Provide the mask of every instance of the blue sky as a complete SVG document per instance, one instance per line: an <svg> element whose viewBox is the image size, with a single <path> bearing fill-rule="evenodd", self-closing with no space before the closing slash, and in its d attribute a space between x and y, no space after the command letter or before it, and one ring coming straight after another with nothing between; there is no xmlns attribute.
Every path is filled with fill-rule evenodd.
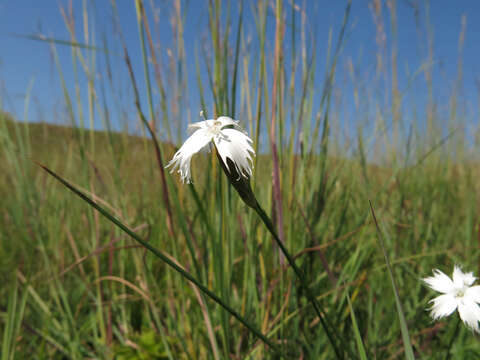
<svg viewBox="0 0 480 360"><path fill-rule="evenodd" d="M27 115L29 120L65 123L65 103L58 71L47 43L14 36L37 34L68 41L69 35L60 11L60 7L68 8L68 1L34 0L0 0L0 95L3 109L12 113L20 119L24 119L25 97L30 88L31 101ZM458 45L462 15L467 19L463 57L463 80L461 90L470 121L475 121L478 113L478 92L475 81L480 77L480 48L477 43L480 38L480 24L477 20L480 13L480 2L475 0L454 1L450 0L434 0L429 3L429 16L433 37L434 62L432 66L435 98L440 107L447 102L457 75ZM376 41L376 29L369 6L370 0L354 0L345 44L340 61L337 76L337 87L345 92L344 102L353 102L353 86L348 80L347 64L351 59L361 79L368 83L373 76L378 48ZM72 0L79 42L83 42L82 10L84 2L89 10L89 30L95 33L96 45L101 47L103 37L108 40L117 89L126 88L114 99L108 95L109 89L105 88L106 100L113 109L118 102L126 106L123 112L133 111L133 99L128 89L128 74L120 56L121 48L113 29L113 11L109 0L88 1ZM398 67L400 90L405 89L411 77L420 67L427 57L426 1L397 0L398 12ZM207 38L208 0L181 1L185 18L185 47L187 55L187 80L191 86L187 99L190 113L183 112L183 122L196 121L200 104L196 94L195 65L195 54L203 40ZM309 40L317 44L318 89L324 72L329 29L333 28L335 40L342 21L346 1L309 0L305 1L308 28L310 32ZM141 93L142 107L148 112L134 1L117 0L119 21L132 61ZM158 11L160 36L160 53L164 55L171 46L172 38L170 20L173 9L170 1L153 1ZM71 49L67 46L57 45L59 59L68 89L73 97L75 80L72 64ZM416 77L404 101L407 107L414 105L421 108L426 99L425 77L421 75ZM247 33L255 34L252 0L245 0L246 8L245 26ZM391 46L391 35L387 5L382 0L387 44ZM87 108L85 76L79 75L80 91L85 110ZM350 123L355 121L355 107L348 103L343 113ZM273 47L274 23L273 14L269 15L268 43ZM100 53L97 57L97 76L104 75L104 60ZM116 127L122 114L114 113L112 121ZM238 10L237 3L232 1L232 15L234 19ZM287 34L284 45L288 52L291 42ZM96 117L94 127L102 128L101 121ZM82 51L86 57L92 56L92 51ZM151 18L150 1L145 1ZM287 12L292 10L286 1ZM417 3L419 12L415 13L415 7ZM302 5L304 0L295 2Z"/></svg>

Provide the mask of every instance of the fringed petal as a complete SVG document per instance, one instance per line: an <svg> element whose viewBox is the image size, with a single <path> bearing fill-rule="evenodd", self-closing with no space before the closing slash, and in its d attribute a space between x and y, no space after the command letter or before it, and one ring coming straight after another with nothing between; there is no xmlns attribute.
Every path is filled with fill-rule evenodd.
<svg viewBox="0 0 480 360"><path fill-rule="evenodd" d="M167 164L166 168L171 168L171 173L178 168L178 173L180 174L182 182L191 183L191 173L190 169L191 159L193 155L197 153L205 147L212 140L212 136L205 128L200 128L192 134L185 142L182 146L175 154L171 161Z"/></svg>
<svg viewBox="0 0 480 360"><path fill-rule="evenodd" d="M480 309L478 305L471 299L464 297L460 302L459 300L458 309L459 315L463 322L471 329L478 333L480 333L479 323L480 319Z"/></svg>
<svg viewBox="0 0 480 360"><path fill-rule="evenodd" d="M460 288L464 286L464 285L469 286L473 284L476 278L473 276L473 272L465 273L463 273L460 267L456 265L455 264L453 274L452 276L455 287Z"/></svg>
<svg viewBox="0 0 480 360"><path fill-rule="evenodd" d="M255 154L252 144L252 140L244 133L235 129L227 128L228 129L223 129L219 135L214 137L214 141L217 148L218 152L224 163L226 166L228 164L226 159L229 158L234 164L238 173L247 178L252 175L253 162L252 158Z"/></svg>
<svg viewBox="0 0 480 360"><path fill-rule="evenodd" d="M424 277L423 281L434 290L441 293L445 294L449 292L454 291L454 284L452 280L445 274L436 268L434 271L433 269L434 276L425 278Z"/></svg>
<svg viewBox="0 0 480 360"><path fill-rule="evenodd" d="M437 320L438 319L449 315L454 312L457 307L457 301L453 295L448 294L446 295L442 295L435 298L431 300L432 306L430 309L430 313L433 319Z"/></svg>

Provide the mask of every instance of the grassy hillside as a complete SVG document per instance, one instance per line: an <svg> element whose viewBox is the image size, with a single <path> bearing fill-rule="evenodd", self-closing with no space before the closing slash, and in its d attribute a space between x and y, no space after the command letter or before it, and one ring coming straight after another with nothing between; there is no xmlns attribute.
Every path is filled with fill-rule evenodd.
<svg viewBox="0 0 480 360"><path fill-rule="evenodd" d="M162 199L158 170L151 143L141 138L119 133L87 132L60 126L11 122L2 117L0 158L2 203L0 220L1 298L0 304L4 322L12 316L13 345L20 356L35 350L42 357L127 357L142 353L148 358L160 358L171 353L176 358L207 358L215 351L263 357L266 350L236 322L170 270L41 170L33 161L38 161L57 171L100 201L145 239L174 258L270 336L285 341L284 345L295 353L322 354L328 343L312 311L295 290L296 282L292 273L280 267L278 253L263 225L227 184L213 158L207 155L194 161L195 183L193 187L179 184L175 176L169 186L174 205L174 238L166 230L166 214ZM444 352L455 329L455 319L433 323L426 312L427 302L433 295L419 280L437 266L448 272L455 263L463 264L467 270L476 270L478 265L478 186L473 165L450 161L432 152L426 159L421 153L409 166L363 166L356 158L329 158L326 162L326 176L320 184L316 167L320 158L301 159L294 192L283 186L286 243L309 279L341 336L355 349L349 334L353 331L345 295L350 294L362 337L369 354L378 358L402 357L402 345L392 289L369 210L368 200L372 201L381 224L415 351L425 358L434 358L439 351ZM271 188L268 181L270 157L258 156L255 193L267 209L271 208ZM473 354L480 350L474 335L461 327L450 350L460 354ZM290 161L284 161L282 171L290 175ZM174 150L164 145L168 159Z"/></svg>

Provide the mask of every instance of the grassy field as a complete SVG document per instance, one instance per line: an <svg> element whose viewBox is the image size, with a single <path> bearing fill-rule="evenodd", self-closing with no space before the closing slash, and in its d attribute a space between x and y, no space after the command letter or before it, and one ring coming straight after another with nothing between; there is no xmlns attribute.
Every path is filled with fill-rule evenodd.
<svg viewBox="0 0 480 360"><path fill-rule="evenodd" d="M437 295L421 282L436 267L450 275L455 263L480 275L479 171L476 145L464 140L465 120L456 113L456 92L449 106L449 133L438 120L434 104L426 104L425 133L420 126L404 126L397 85L392 82L389 103L368 99L379 108L372 133L359 126L351 143L338 141L340 111L335 108L335 73L348 23L348 6L344 23L333 43L323 89L316 90L308 51L288 52L282 47L282 37L297 29L284 15L290 7L278 0L267 15L267 2L259 1L255 33L261 45L266 42L265 21L273 22L277 30L271 44L257 52L245 52L246 29L229 27L218 21L223 10L219 1L210 2L210 68L197 70L208 74L210 86L197 91L213 106L209 114L227 114L239 119L252 137L258 154L251 182L254 193L270 217L320 305L327 325L323 326L306 295L306 289L280 253L267 228L255 212L244 204L222 171L214 154L198 155L193 160L193 185L181 184L177 175L162 171L181 142L174 136L165 136L167 124L176 133L175 114L170 106L183 90L180 84L170 93L165 93L165 78L153 71L146 93L153 100L144 109L138 105L134 119L164 139L156 147L151 135L136 136L123 132L89 130L80 125L75 127L17 121L0 112L0 333L1 359L78 359L89 358L140 359L328 359L412 359L477 359L480 355L479 339L458 321L458 313L436 323L428 316L428 301ZM38 161L80 189L140 237L186 271L238 313L239 317L275 345L275 350L200 289L39 167ZM104 113L105 109L96 92L100 79L89 78L87 92L92 104L83 104L65 89L66 124L88 124L93 112ZM139 49L144 51L145 67L155 67L154 45L148 34L148 21L142 1L136 1L140 33ZM72 57L87 73L90 65L72 34ZM143 69L131 69L125 52L125 72L131 76L143 77ZM391 117L391 131L381 130L386 117ZM226 31L233 31L235 42L229 43ZM175 60L185 65L181 50ZM181 27L183 19L180 12L175 26ZM370 201L379 224L375 227ZM397 72L394 63L387 71ZM285 58L297 65L286 65ZM52 41L45 46L60 46Z"/></svg>

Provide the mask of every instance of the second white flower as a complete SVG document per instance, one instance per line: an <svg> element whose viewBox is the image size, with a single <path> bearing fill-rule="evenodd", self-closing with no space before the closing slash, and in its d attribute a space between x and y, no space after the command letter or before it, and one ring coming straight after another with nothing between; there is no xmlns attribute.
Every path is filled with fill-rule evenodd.
<svg viewBox="0 0 480 360"><path fill-rule="evenodd" d="M459 315L463 322L471 329L480 334L479 322L480 320L480 286L472 286L476 279L471 272L467 273L463 273L459 267L455 265L454 269L452 279L439 270L434 269L434 276L422 279L430 288L442 294L431 300L432 305L431 309L431 315L435 320L449 315L458 310Z"/></svg>

